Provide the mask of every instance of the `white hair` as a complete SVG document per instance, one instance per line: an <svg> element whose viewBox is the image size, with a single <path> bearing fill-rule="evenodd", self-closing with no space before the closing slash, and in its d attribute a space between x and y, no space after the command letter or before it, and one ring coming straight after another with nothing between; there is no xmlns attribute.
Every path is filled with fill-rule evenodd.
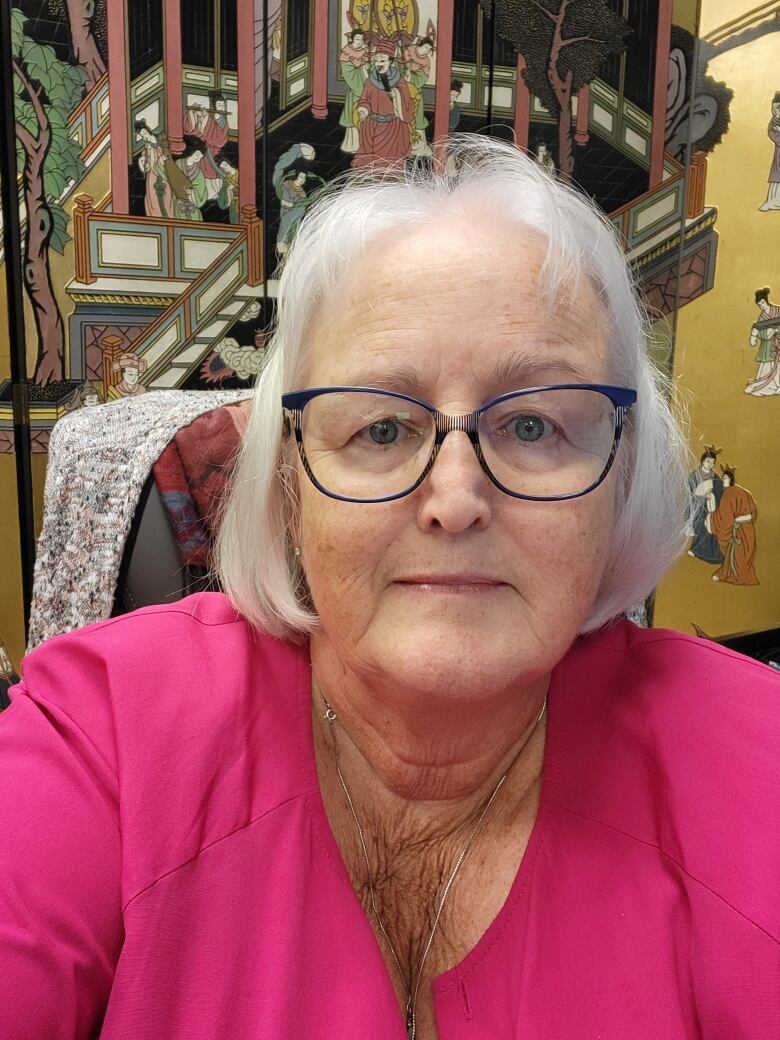
<svg viewBox="0 0 780 1040"><path fill-rule="evenodd" d="M372 239L385 232L398 233L479 207L484 214L541 233L547 246L539 282L550 306L560 305L573 297L583 276L596 288L606 310L612 366L616 382L636 389L639 401L627 418L619 454L617 495L609 561L583 630L592 631L641 603L680 553L690 508L686 474L687 448L669 406L669 382L652 366L646 350L647 322L613 225L585 196L553 180L543 168L513 145L484 136L463 134L449 138L447 167L430 165L343 178L310 208L298 231L280 277L275 322L265 366L257 382L252 412L217 538L215 559L218 581L239 612L260 629L280 637L304 637L317 625L303 574L293 548L297 521L294 469L286 452L280 395L294 389L302 368L306 334L323 300L332 300Z"/></svg>

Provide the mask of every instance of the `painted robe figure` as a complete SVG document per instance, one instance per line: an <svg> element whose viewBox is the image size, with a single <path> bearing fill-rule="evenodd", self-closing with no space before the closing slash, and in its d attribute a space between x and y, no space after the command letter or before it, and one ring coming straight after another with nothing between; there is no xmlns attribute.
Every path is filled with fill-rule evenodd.
<svg viewBox="0 0 780 1040"><path fill-rule="evenodd" d="M309 171L309 165L315 157L315 151L312 145L295 143L279 157L275 165L272 176L273 185L280 202L280 216L276 242L276 252L281 258L286 254L307 208L314 200L318 191L325 183L322 179ZM307 184L310 180L316 183L315 193L311 193Z"/></svg>
<svg viewBox="0 0 780 1040"><path fill-rule="evenodd" d="M222 158L219 163L219 167L222 177L222 181L217 201L221 208L227 211L229 215L230 224L238 224L240 220L239 187L239 174L237 168L226 159Z"/></svg>
<svg viewBox="0 0 780 1040"><path fill-rule="evenodd" d="M695 510L692 520L692 525L687 533L692 539L688 552L689 556L694 557L711 564L720 564L724 559L717 539L710 529L709 518L717 509L723 489L722 480L715 471L715 463L720 450L708 445L701 457L699 468L689 475L689 485L695 501Z"/></svg>
<svg viewBox="0 0 780 1040"><path fill-rule="evenodd" d="M178 220L203 221L201 207L209 200L209 189L201 168L201 161L205 155L198 146L191 152L174 161L184 178L177 184L173 183L174 199L174 214Z"/></svg>
<svg viewBox="0 0 780 1040"><path fill-rule="evenodd" d="M762 211L780 210L780 90L773 96L772 107L772 117L768 126L768 135L774 146L774 155L768 178L768 193L765 202L758 208Z"/></svg>
<svg viewBox="0 0 780 1040"><path fill-rule="evenodd" d="M416 155L432 155L431 149L426 136L428 121L425 115L423 87L427 84L431 70L431 57L435 44L431 37L423 37L405 49L403 59L404 75L409 84L411 97L414 104L414 117L412 125L412 133L411 152Z"/></svg>
<svg viewBox="0 0 780 1040"><path fill-rule="evenodd" d="M758 322L752 326L750 336L750 346L759 348L755 359L758 364L756 375L745 385L745 393L757 396L767 396L780 393L780 307L773 305L769 302L770 289L766 286L756 291L755 300L760 312Z"/></svg>
<svg viewBox="0 0 780 1040"><path fill-rule="evenodd" d="M345 102L339 121L344 130L344 137L340 147L342 151L352 154L357 152L359 145L358 118L356 109L368 76L369 66L369 53L365 45L365 34L358 29L347 34L347 42L341 50L339 57L341 75L347 86Z"/></svg>
<svg viewBox="0 0 780 1040"><path fill-rule="evenodd" d="M137 137L142 141L142 149L138 157L138 166L145 179L144 213L148 217L173 217L172 191L165 174L165 156L156 137L143 119L135 123Z"/></svg>
<svg viewBox="0 0 780 1040"><path fill-rule="evenodd" d="M207 181L220 181L220 174L218 160L229 136L226 98L219 92L212 92L209 96L209 108L198 105L188 107L183 117L183 131L186 135L195 137L202 143L203 157L200 162L201 171Z"/></svg>
<svg viewBox="0 0 780 1040"><path fill-rule="evenodd" d="M537 147L535 157L540 166L555 180L557 177L557 169L548 145L546 142L540 142Z"/></svg>
<svg viewBox="0 0 780 1040"><path fill-rule="evenodd" d="M356 168L374 165L381 167L391 165L402 160L409 155L411 146L411 125L414 118L415 108L408 84L395 65L394 56L395 45L389 40L379 40L371 71L363 89L357 108L359 123L359 147L351 165Z"/></svg>
<svg viewBox="0 0 780 1040"><path fill-rule="evenodd" d="M735 471L729 467L723 467L723 492L716 510L709 518L711 529L718 542L723 558L720 568L712 577L712 581L749 586L760 584L753 565L757 552L755 525L757 517L756 503L750 492L736 484Z"/></svg>

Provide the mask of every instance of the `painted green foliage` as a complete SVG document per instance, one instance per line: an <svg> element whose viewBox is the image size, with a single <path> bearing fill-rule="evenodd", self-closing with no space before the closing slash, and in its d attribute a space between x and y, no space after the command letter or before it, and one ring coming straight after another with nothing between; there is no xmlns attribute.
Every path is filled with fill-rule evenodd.
<svg viewBox="0 0 780 1040"><path fill-rule="evenodd" d="M87 76L83 68L59 59L52 48L38 43L26 33L27 21L21 10L12 9L12 44L18 169L21 175L27 219L25 230L24 284L32 305L38 336L38 356L35 374L36 382L44 384L63 378L64 329L52 288L48 260L48 248L62 253L68 240L66 212L58 201L71 184L79 181L84 172L80 145L69 136L68 119L82 99Z"/></svg>

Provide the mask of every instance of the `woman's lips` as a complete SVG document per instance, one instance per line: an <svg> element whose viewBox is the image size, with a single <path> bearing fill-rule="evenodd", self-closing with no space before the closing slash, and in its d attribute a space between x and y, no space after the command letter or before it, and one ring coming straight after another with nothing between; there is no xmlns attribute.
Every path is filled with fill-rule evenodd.
<svg viewBox="0 0 780 1040"><path fill-rule="evenodd" d="M481 575L465 574L449 574L445 575L416 575L396 580L396 584L408 590L436 594L454 593L469 594L486 594L507 587L507 583L499 579Z"/></svg>

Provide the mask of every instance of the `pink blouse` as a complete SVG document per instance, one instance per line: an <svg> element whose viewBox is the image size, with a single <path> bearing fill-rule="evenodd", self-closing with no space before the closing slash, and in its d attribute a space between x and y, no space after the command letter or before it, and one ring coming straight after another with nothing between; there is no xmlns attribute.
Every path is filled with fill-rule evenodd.
<svg viewBox="0 0 780 1040"><path fill-rule="evenodd" d="M0 1039L7 1040L405 1040L403 1020L373 930L352 889L322 806L313 757L308 659L305 649L254 633L219 594L200 594L175 605L149 608L50 640L28 657L9 709L0 716ZM769 1040L780 1037L780 680L771 670L706 641L625 623L577 641L552 676L540 812L506 903L471 953L433 983L440 1040L680 1040Z"/></svg>

